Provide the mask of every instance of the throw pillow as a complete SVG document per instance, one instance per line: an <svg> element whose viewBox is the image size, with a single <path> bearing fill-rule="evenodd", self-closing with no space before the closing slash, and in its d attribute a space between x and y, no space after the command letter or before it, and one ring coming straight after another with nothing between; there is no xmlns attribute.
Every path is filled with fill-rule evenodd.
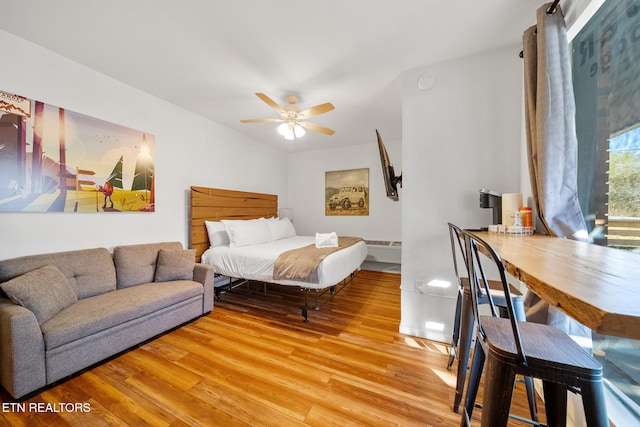
<svg viewBox="0 0 640 427"><path fill-rule="evenodd" d="M192 280L195 261L195 249L177 250L170 250L160 249L158 255L158 260L155 273L154 282L162 282L176 280Z"/></svg>
<svg viewBox="0 0 640 427"><path fill-rule="evenodd" d="M52 317L57 313L77 301L77 297L63 273L56 267L52 265L47 265L40 268L30 271L1 284L0 287L13 302L22 306L33 312L39 324L43 323Z"/></svg>

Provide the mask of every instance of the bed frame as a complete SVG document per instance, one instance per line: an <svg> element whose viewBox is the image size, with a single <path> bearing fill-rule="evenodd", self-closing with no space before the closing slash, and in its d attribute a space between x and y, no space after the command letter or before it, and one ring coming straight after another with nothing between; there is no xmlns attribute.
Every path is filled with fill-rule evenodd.
<svg viewBox="0 0 640 427"><path fill-rule="evenodd" d="M190 186L190 220L189 231L191 248L196 250L196 262L200 262L202 254L210 247L208 235L204 220L215 221L226 219L236 219L245 220L249 219L277 217L278 209L278 199L277 195L194 186ZM355 273L351 273L351 275L339 284L320 290L314 290L316 303L314 309L319 310L319 295L329 291L331 298L349 283ZM304 305L301 309L304 322L308 322L308 294L310 290L306 288L301 288L304 292ZM266 283L263 289L266 295Z"/></svg>

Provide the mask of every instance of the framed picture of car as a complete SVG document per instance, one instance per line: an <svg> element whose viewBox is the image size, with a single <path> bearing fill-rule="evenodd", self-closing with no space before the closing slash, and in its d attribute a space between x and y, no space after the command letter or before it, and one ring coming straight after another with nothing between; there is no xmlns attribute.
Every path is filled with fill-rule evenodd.
<svg viewBox="0 0 640 427"><path fill-rule="evenodd" d="M356 169L325 172L325 215L330 216L369 216L369 168Z"/></svg>

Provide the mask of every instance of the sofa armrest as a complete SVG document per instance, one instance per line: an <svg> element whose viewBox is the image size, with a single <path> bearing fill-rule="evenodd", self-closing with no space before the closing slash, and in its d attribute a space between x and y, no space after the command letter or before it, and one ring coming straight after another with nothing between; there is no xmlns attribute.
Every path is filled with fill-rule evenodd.
<svg viewBox="0 0 640 427"><path fill-rule="evenodd" d="M203 314L209 312L213 309L214 299L214 270L212 265L196 263L194 265L193 280L202 284L204 289Z"/></svg>
<svg viewBox="0 0 640 427"><path fill-rule="evenodd" d="M13 397L18 398L47 385L45 362L44 342L41 330L34 314L27 309L5 298L0 298L0 383Z"/></svg>

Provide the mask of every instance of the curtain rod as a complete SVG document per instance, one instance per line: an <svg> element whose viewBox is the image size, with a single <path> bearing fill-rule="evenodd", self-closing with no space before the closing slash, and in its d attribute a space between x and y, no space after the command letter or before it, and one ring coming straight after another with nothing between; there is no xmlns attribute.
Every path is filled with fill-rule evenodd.
<svg viewBox="0 0 640 427"><path fill-rule="evenodd" d="M552 14L556 12L558 4L559 4L560 0L554 0L550 7L547 9L546 13L548 14Z"/></svg>
<svg viewBox="0 0 640 427"><path fill-rule="evenodd" d="M557 9L558 3L559 5L560 0L554 0L552 4L547 9L546 13L550 15L555 13ZM524 54L522 49L519 54L519 58L523 58Z"/></svg>

